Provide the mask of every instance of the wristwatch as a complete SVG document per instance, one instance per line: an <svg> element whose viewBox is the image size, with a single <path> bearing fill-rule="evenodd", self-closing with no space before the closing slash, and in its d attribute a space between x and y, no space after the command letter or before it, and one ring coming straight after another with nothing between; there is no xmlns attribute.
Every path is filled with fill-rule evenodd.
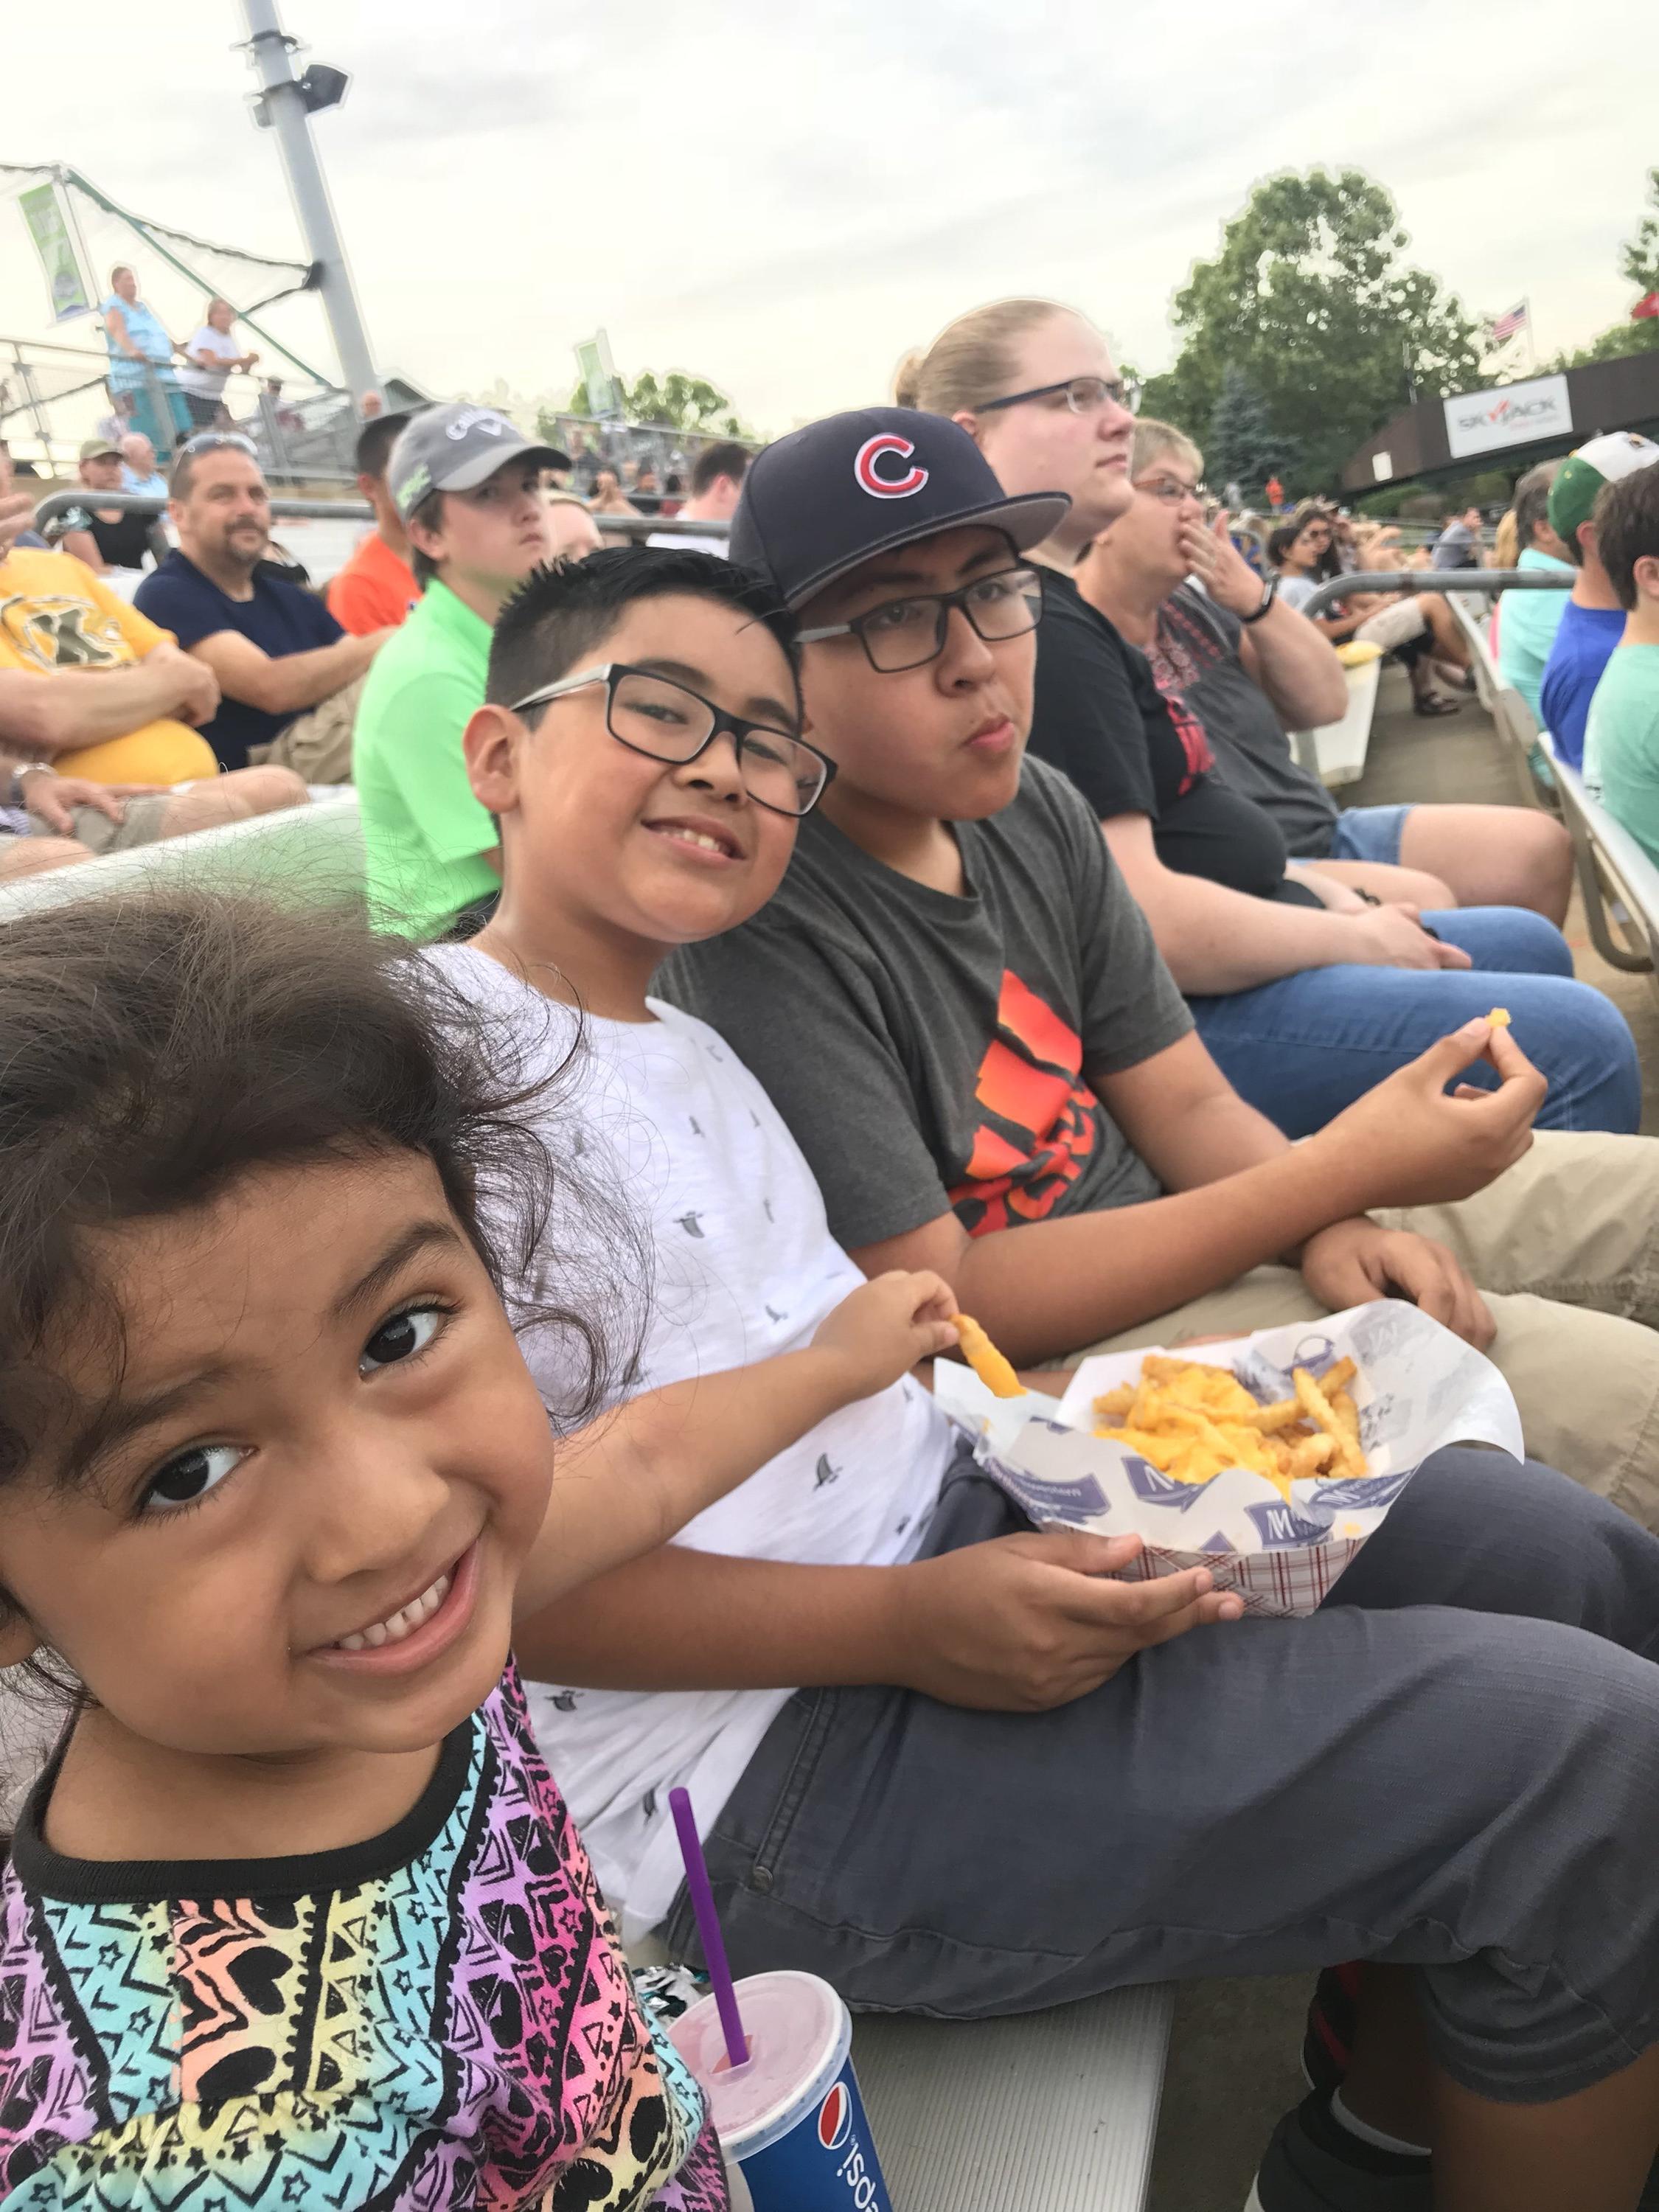
<svg viewBox="0 0 1659 2212"><path fill-rule="evenodd" d="M50 763L43 760L20 762L12 765L9 803L16 806L25 804L23 778L30 773L41 772L53 776L58 773Z"/></svg>
<svg viewBox="0 0 1659 2212"><path fill-rule="evenodd" d="M1266 582L1260 604L1252 612L1239 618L1243 626L1249 626L1261 620L1268 611L1273 603L1278 592L1279 579L1275 574Z"/></svg>

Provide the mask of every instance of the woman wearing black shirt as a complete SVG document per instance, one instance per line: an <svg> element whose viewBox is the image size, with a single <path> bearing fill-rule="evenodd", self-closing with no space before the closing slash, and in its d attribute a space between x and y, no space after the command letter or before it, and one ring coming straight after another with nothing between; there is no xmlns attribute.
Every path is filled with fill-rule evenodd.
<svg viewBox="0 0 1659 2212"><path fill-rule="evenodd" d="M1316 727L1341 715L1348 696L1340 663L1313 623L1285 609L1253 623L1245 620L1260 602L1262 585L1233 550L1221 522L1206 528L1200 486L1203 457L1177 429L1140 417L1135 427L1130 507L1086 552L1075 575L1082 597L1147 657L1158 690L1199 719L1226 784L1268 813L1282 832L1294 864L1306 863L1328 902L1351 905L1345 890L1427 907L1481 906L1527 908L1559 926L1566 914L1572 875L1571 842L1559 822L1535 808L1434 804L1341 809L1317 778L1296 760L1285 729Z"/></svg>
<svg viewBox="0 0 1659 2212"><path fill-rule="evenodd" d="M1639 1115L1640 1079L1628 1026L1604 996L1571 981L1571 956L1560 935L1538 915L1507 915L1501 952L1492 953L1477 911L1437 915L1431 935L1404 906L1333 911L1286 879L1285 843L1272 817L1219 781L1201 726L1160 696L1144 658L1079 594L1073 573L1085 547L1130 506L1133 419L1104 338L1082 316L1052 302L1012 300L963 316L899 374L898 401L952 416L973 434L1010 494L1062 489L1073 502L1055 535L1024 556L1043 571L1044 594L1030 750L1063 769L1083 791L1214 1056L1237 1090L1292 1136L1316 1130L1399 1062L1505 997L1519 1029L1518 997L1528 999L1528 1021L1547 1029L1556 1069L1544 1118L1632 1130ZM1522 938L1524 977L1496 990L1458 939L1477 939L1481 964L1512 968ZM1263 586L1260 620L1285 621Z"/></svg>

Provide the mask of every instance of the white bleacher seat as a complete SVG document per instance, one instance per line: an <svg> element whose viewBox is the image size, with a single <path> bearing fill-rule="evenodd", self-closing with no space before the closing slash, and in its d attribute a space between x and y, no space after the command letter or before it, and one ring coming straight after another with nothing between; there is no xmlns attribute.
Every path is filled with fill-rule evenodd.
<svg viewBox="0 0 1659 2212"><path fill-rule="evenodd" d="M1586 793L1579 773L1561 761L1545 740L1561 801L1564 819L1571 836L1587 922L1596 950L1609 964L1627 972L1644 974L1659 996L1659 869L1635 838Z"/></svg>
<svg viewBox="0 0 1659 2212"><path fill-rule="evenodd" d="M139 885L204 884L223 888L258 889L306 904L362 899L363 860L356 792L342 786L310 804L107 855L88 863L0 883L0 921L24 911Z"/></svg>
<svg viewBox="0 0 1659 2212"><path fill-rule="evenodd" d="M1541 778L1535 763L1543 748L1536 722L1522 696L1504 681L1491 649L1486 601L1471 595L1455 593L1448 596L1453 615L1469 647L1477 697L1491 716L1498 736L1508 753L1522 802L1553 812L1561 812L1561 802L1554 787Z"/></svg>
<svg viewBox="0 0 1659 2212"><path fill-rule="evenodd" d="M957 2024L907 2017L860 2015L854 2024L854 2057L892 2201L901 2212L1139 2212L1146 2201L1173 2005L1173 1989L1157 1984L1032 2014Z"/></svg>
<svg viewBox="0 0 1659 2212"><path fill-rule="evenodd" d="M1477 696L1482 706L1496 717L1496 700L1503 681L1491 653L1489 617L1480 613L1486 603L1468 594L1453 593L1447 595L1447 603L1469 648Z"/></svg>
<svg viewBox="0 0 1659 2212"><path fill-rule="evenodd" d="M1358 780L1364 774L1382 665L1380 656L1346 671L1349 696L1348 708L1340 720L1314 730L1291 733L1291 744L1298 763L1333 789Z"/></svg>

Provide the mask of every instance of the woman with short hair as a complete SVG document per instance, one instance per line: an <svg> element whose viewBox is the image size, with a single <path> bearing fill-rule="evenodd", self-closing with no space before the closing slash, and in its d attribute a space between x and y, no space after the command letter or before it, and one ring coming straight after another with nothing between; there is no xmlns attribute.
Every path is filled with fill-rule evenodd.
<svg viewBox="0 0 1659 2212"><path fill-rule="evenodd" d="M1126 512L1089 546L1073 574L1081 596L1147 656L1158 689L1197 716L1213 749L1223 780L1270 813L1282 832L1291 860L1355 894L1434 908L1449 905L1528 908L1559 926L1565 915L1573 878L1571 840L1559 822L1539 810L1503 805L1419 805L1341 808L1316 775L1297 762L1285 732L1337 720L1346 704L1346 681L1333 647L1310 620L1247 621L1261 599L1262 583L1235 550L1224 517L1206 527L1200 449L1175 427L1143 418L1136 422L1129 473L1134 496Z"/></svg>

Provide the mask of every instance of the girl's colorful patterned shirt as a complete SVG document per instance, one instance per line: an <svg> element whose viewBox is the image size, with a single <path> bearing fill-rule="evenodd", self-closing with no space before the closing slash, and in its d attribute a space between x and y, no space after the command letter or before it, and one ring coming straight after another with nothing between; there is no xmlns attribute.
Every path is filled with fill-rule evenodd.
<svg viewBox="0 0 1659 2212"><path fill-rule="evenodd" d="M446 1741L432 1781L409 1816L379 1838L336 1852L250 1862L107 1863L61 1859L43 1841L50 1770L25 1808L0 1892L0 2193L10 2212L70 2206L86 2212L264 2212L270 2207L392 2212L541 2207L547 2212L726 2212L723 2166L698 2088L638 2000L579 1837L537 1749L512 1668L489 1701Z"/></svg>

